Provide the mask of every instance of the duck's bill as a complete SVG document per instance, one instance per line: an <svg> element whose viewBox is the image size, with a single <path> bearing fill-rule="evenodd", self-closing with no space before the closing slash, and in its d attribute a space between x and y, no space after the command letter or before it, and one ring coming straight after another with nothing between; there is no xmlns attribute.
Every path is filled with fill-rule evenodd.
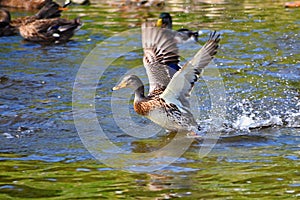
<svg viewBox="0 0 300 200"><path fill-rule="evenodd" d="M118 90L122 88L125 88L127 86L126 83L120 83L120 84L112 88L113 91Z"/></svg>
<svg viewBox="0 0 300 200"><path fill-rule="evenodd" d="M158 19L156 25L158 27L162 27L163 21L162 19Z"/></svg>
<svg viewBox="0 0 300 200"><path fill-rule="evenodd" d="M121 88L117 86L116 86L112 88L113 91L118 90Z"/></svg>

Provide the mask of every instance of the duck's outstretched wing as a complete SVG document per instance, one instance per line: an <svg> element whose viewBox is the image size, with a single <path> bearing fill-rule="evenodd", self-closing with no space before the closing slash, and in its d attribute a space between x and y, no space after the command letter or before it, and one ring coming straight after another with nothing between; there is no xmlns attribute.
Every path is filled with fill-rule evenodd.
<svg viewBox="0 0 300 200"><path fill-rule="evenodd" d="M217 34L214 30L210 35L209 39L201 49L197 53L192 60L188 62L174 75L169 84L165 90L160 96L162 98L168 103L172 103L182 108L189 108L189 102L187 98L189 97L192 89L195 83L202 72L202 69L206 67L210 62L213 58L217 51L219 45L220 38L220 34Z"/></svg>
<svg viewBox="0 0 300 200"><path fill-rule="evenodd" d="M143 62L149 79L150 86L149 95L156 93L160 90L161 92L166 88L173 76L180 68L178 64L179 62L178 48L174 40L175 32L168 29L155 27L150 23L144 23L142 26L142 40L144 52Z"/></svg>

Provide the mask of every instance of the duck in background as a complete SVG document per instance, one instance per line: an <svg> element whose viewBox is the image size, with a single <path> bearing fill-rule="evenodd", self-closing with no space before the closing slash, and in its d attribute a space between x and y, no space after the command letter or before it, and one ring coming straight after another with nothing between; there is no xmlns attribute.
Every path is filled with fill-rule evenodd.
<svg viewBox="0 0 300 200"><path fill-rule="evenodd" d="M11 17L10 12L4 9L0 9L0 36L9 36L18 35L19 33L19 27L22 25L26 24L42 19L47 19L56 18L61 16L61 12L67 9L66 7L70 4L66 4L62 7L60 6L56 3L51 0L49 0L34 16L30 16L22 17L11 20Z"/></svg>
<svg viewBox="0 0 300 200"><path fill-rule="evenodd" d="M0 37L5 36L10 36L17 35L19 30L10 24L11 20L11 18L10 14L7 10L1 9L0 10Z"/></svg>
<svg viewBox="0 0 300 200"><path fill-rule="evenodd" d="M197 31L192 31L188 29L183 28L178 30L177 29L177 34L175 35L175 39L177 42L178 43L185 43L191 41L193 41L198 42L198 38L199 34ZM159 27L170 29L172 30L172 18L170 14L165 12L164 12L162 13L161 13L158 20L157 21L156 26Z"/></svg>
<svg viewBox="0 0 300 200"><path fill-rule="evenodd" d="M82 23L79 18L73 20L69 20L60 18L61 14L71 2L69 1L62 7L57 4L51 0L47 2L44 6L38 13L33 16L30 16L19 18L12 20L10 14L7 10L0 9L0 36L8 36L20 34L24 39L28 41L46 44L59 43L63 43L69 41L74 34L82 25Z"/></svg>
<svg viewBox="0 0 300 200"><path fill-rule="evenodd" d="M9 7L20 8L28 10L35 9L39 9L41 8L50 1L53 1L51 0L0 0L0 7Z"/></svg>
<svg viewBox="0 0 300 200"><path fill-rule="evenodd" d="M165 0L117 0L111 1L106 1L106 2L113 6L133 8L139 8L152 7L161 8L165 6Z"/></svg>
<svg viewBox="0 0 300 200"><path fill-rule="evenodd" d="M53 19L45 19L37 20L33 22L20 26L19 30L21 35L24 39L28 41L33 42L44 44L55 44L64 43L70 40L70 39L74 34L74 33L80 29L83 24L80 20L79 18L73 19L75 20L69 20L61 18L55 18Z"/></svg>

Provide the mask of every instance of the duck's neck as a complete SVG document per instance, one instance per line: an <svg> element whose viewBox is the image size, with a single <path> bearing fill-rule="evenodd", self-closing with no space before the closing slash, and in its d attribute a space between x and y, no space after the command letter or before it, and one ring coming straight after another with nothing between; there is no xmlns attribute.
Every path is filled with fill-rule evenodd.
<svg viewBox="0 0 300 200"><path fill-rule="evenodd" d="M168 18L166 24L166 28L171 29L172 29L172 19L170 18Z"/></svg>
<svg viewBox="0 0 300 200"><path fill-rule="evenodd" d="M172 20L167 26L167 28L172 30Z"/></svg>
<svg viewBox="0 0 300 200"><path fill-rule="evenodd" d="M142 85L138 87L135 91L135 96L134 101L137 102L138 102L144 99L145 98L144 93L144 85Z"/></svg>

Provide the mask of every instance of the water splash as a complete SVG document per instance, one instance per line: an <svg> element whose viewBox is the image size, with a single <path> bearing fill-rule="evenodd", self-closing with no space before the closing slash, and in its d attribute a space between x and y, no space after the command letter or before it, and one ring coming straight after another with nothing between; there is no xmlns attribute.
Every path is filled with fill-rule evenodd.
<svg viewBox="0 0 300 200"><path fill-rule="evenodd" d="M280 109L282 106L277 107L270 103L270 108L264 105L263 100L256 105L248 99L243 99L239 102L235 103L231 110L230 116L228 121L224 123L224 127L225 127L223 131L228 132L237 131L235 130L243 131L247 131L249 132L254 129L259 129L273 127L285 127L300 128L300 102L296 103L297 110L290 102L289 106L284 109Z"/></svg>

